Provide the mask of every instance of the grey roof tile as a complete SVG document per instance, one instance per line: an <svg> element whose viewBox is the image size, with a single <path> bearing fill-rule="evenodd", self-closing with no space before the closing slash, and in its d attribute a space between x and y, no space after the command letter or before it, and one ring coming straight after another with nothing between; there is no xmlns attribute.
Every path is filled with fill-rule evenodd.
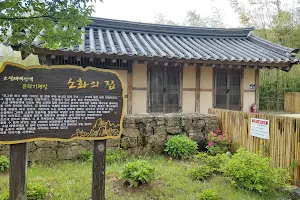
<svg viewBox="0 0 300 200"><path fill-rule="evenodd" d="M206 28L164 25L151 24L123 21L98 18L91 18L93 22L81 30L84 32L81 37L82 41L80 45L69 48L65 48L60 50L69 51L102 54L112 54L130 56L155 57L160 57L193 60L210 60L229 61L246 62L269 63L297 63L296 54L298 50L278 45L252 35L253 28L240 28L236 29L214 28ZM35 42L38 43L38 36ZM39 42L38 46L43 44Z"/></svg>

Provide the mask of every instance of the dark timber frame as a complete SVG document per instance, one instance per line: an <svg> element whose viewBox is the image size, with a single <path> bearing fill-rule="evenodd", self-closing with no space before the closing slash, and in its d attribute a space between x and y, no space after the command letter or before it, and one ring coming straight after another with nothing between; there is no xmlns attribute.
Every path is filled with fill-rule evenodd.
<svg viewBox="0 0 300 200"><path fill-rule="evenodd" d="M169 67L177 67L179 70L179 75L178 80L179 78L179 83L178 88L179 86L178 105L178 111L179 113L182 112L182 108L183 90L183 70L181 65L173 66L166 65L162 65L164 73L164 83L166 80L167 75L166 70L166 68ZM151 63L147 65L147 104L147 111L148 113L153 112L151 108L151 71L152 67L159 67L159 65L152 63ZM165 90L164 88L163 103L163 113L167 113L166 110L165 106L166 96ZM164 86L165 88L165 85Z"/></svg>

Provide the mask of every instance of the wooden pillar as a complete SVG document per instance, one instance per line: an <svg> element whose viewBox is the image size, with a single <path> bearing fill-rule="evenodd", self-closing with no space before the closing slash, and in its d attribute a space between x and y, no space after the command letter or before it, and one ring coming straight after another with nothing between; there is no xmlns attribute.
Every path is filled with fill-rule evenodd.
<svg viewBox="0 0 300 200"><path fill-rule="evenodd" d="M180 84L179 89L179 113L182 113L183 101L183 67L185 66L179 66L179 77L180 75L179 80L179 86Z"/></svg>
<svg viewBox="0 0 300 200"><path fill-rule="evenodd" d="M240 102L241 106L239 107L241 107L241 111L243 111L244 103L244 73L245 69L243 68L241 68L241 77L240 82L241 80L240 87Z"/></svg>
<svg viewBox="0 0 300 200"><path fill-rule="evenodd" d="M27 198L27 172L28 156L27 143L23 143L19 144L11 144L10 147L10 171L9 175L10 185L10 200L26 200Z"/></svg>
<svg viewBox="0 0 300 200"><path fill-rule="evenodd" d="M127 95L127 112L128 114L132 114L132 84L133 80L132 69L132 65L129 65L128 68L127 83L127 88L128 86L127 90L128 94Z"/></svg>
<svg viewBox="0 0 300 200"><path fill-rule="evenodd" d="M258 111L259 109L259 94L260 88L259 73L259 69L258 67L255 71L255 103L257 107Z"/></svg>
<svg viewBox="0 0 300 200"><path fill-rule="evenodd" d="M195 101L196 99L195 106L196 104L195 109L196 109L195 111L196 113L200 113L200 80L201 72L201 68L200 66L196 66L196 97Z"/></svg>
<svg viewBox="0 0 300 200"><path fill-rule="evenodd" d="M93 158L92 185L92 200L105 200L105 171L106 151L106 140L96 140L94 141L93 152Z"/></svg>

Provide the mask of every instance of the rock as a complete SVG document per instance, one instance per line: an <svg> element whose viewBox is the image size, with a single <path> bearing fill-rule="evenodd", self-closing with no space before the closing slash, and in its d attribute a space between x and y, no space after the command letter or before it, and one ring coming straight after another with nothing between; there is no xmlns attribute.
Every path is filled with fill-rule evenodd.
<svg viewBox="0 0 300 200"><path fill-rule="evenodd" d="M124 125L131 124L136 124L136 116L134 115L125 115L123 123Z"/></svg>
<svg viewBox="0 0 300 200"><path fill-rule="evenodd" d="M155 117L154 118L155 121L157 126L160 126L165 124L165 116L163 115L158 115Z"/></svg>
<svg viewBox="0 0 300 200"><path fill-rule="evenodd" d="M5 155L3 156L9 157L10 155L10 151L8 150L2 150L1 152L0 150L0 155Z"/></svg>
<svg viewBox="0 0 300 200"><path fill-rule="evenodd" d="M81 144L81 140L73 140L75 141L67 142L58 142L57 148L58 147L73 146L80 146Z"/></svg>
<svg viewBox="0 0 300 200"><path fill-rule="evenodd" d="M299 200L300 198L300 188L296 186L292 185L294 186L291 186L287 187L283 190L286 191L291 195L291 199L294 200Z"/></svg>
<svg viewBox="0 0 300 200"><path fill-rule="evenodd" d="M166 125L170 127L181 126L181 117L177 114L166 114L166 119L165 117Z"/></svg>
<svg viewBox="0 0 300 200"><path fill-rule="evenodd" d="M139 146L145 146L147 142L145 137L140 136L140 137L137 138L137 142Z"/></svg>
<svg viewBox="0 0 300 200"><path fill-rule="evenodd" d="M140 136L140 132L139 129L135 128L127 128L123 130L122 135L129 137L136 137Z"/></svg>
<svg viewBox="0 0 300 200"><path fill-rule="evenodd" d="M152 148L152 152L153 151L157 153L159 153L163 152L163 151L165 144L166 140L167 142L167 135L153 135L151 136L146 139L149 145L150 144Z"/></svg>
<svg viewBox="0 0 300 200"><path fill-rule="evenodd" d="M34 144L39 148L47 148L54 147L58 146L58 142L56 141L34 141Z"/></svg>
<svg viewBox="0 0 300 200"><path fill-rule="evenodd" d="M293 190L292 196L292 200L299 200L300 198L300 188L296 188L298 189Z"/></svg>
<svg viewBox="0 0 300 200"><path fill-rule="evenodd" d="M107 142L107 146L110 147L120 147L120 140L121 142L120 138L116 138L118 139L108 139Z"/></svg>
<svg viewBox="0 0 300 200"><path fill-rule="evenodd" d="M192 133L188 133L188 137L195 141L199 144L199 143L203 143L205 141L205 137L203 133L199 132L190 132Z"/></svg>
<svg viewBox="0 0 300 200"><path fill-rule="evenodd" d="M167 141L176 136L177 135L167 135Z"/></svg>
<svg viewBox="0 0 300 200"><path fill-rule="evenodd" d="M136 147L137 145L137 138L129 137L123 137L121 140L121 147L124 148Z"/></svg>
<svg viewBox="0 0 300 200"><path fill-rule="evenodd" d="M158 126L154 128L154 135L166 135L167 133L166 126L162 125L160 126Z"/></svg>
<svg viewBox="0 0 300 200"><path fill-rule="evenodd" d="M86 140L82 140L78 142L85 148L89 150L91 150L93 147L93 142L91 141Z"/></svg>
<svg viewBox="0 0 300 200"><path fill-rule="evenodd" d="M151 125L153 124L146 124L145 128L144 132L145 130L145 135L147 136L155 134L154 133L154 126Z"/></svg>
<svg viewBox="0 0 300 200"><path fill-rule="evenodd" d="M57 158L56 150L51 148L38 148L33 151L30 151L28 154L28 160L31 161L47 161L56 160Z"/></svg>
<svg viewBox="0 0 300 200"><path fill-rule="evenodd" d="M138 155L141 154L141 150L143 149L143 146L139 146L135 147L128 149L129 153L134 155Z"/></svg>
<svg viewBox="0 0 300 200"><path fill-rule="evenodd" d="M179 126L175 126L177 127L167 127L167 133L170 134L179 134L183 132L181 127Z"/></svg>
<svg viewBox="0 0 300 200"><path fill-rule="evenodd" d="M7 150L5 151L9 150L9 145L0 145L0 151L2 151Z"/></svg>
<svg viewBox="0 0 300 200"><path fill-rule="evenodd" d="M192 116L194 115L184 115L181 120L182 124L183 127L190 126L192 126L193 122L193 117Z"/></svg>
<svg viewBox="0 0 300 200"><path fill-rule="evenodd" d="M76 146L72 145L74 146L64 146L57 148L57 158L60 160L64 160L75 159L79 157L80 156L80 152L84 150L87 150L82 146L80 145Z"/></svg>

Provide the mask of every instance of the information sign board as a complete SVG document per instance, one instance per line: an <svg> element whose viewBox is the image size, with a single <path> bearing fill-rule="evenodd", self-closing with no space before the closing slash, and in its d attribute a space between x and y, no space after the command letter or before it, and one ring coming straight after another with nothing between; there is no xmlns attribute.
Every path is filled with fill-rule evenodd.
<svg viewBox="0 0 300 200"><path fill-rule="evenodd" d="M77 66L37 66L28 68L14 63L5 63L0 70L0 144L11 144L41 140L68 141L77 139L92 140L99 140L120 137L122 129L123 114L123 106L124 98L122 81L118 74L114 71L90 67L84 68Z"/></svg>

